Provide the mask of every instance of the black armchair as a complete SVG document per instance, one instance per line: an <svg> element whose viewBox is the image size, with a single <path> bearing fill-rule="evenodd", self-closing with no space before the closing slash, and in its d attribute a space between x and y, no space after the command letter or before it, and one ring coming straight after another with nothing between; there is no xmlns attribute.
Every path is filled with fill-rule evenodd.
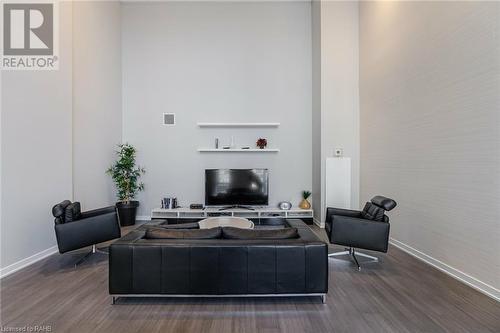
<svg viewBox="0 0 500 333"><path fill-rule="evenodd" d="M371 259L371 262L377 262L378 258L359 252L354 251L357 248L387 253L390 227L389 221L389 217L384 213L395 208L397 204L394 200L381 196L376 196L366 203L362 211L335 208L329 207L326 214L325 229L329 239L332 244L342 245L347 247L345 251L329 254L329 256L335 256L350 255L356 264L359 271L361 268L355 255Z"/></svg>
<svg viewBox="0 0 500 333"><path fill-rule="evenodd" d="M112 206L85 212L80 212L80 202L75 202L71 203L68 199L52 207L52 213L55 218L55 230L58 247L60 254L92 245L92 250L80 259L75 265L76 267L94 253L108 253L97 249L96 244L121 237L121 232L117 217L116 208Z"/></svg>

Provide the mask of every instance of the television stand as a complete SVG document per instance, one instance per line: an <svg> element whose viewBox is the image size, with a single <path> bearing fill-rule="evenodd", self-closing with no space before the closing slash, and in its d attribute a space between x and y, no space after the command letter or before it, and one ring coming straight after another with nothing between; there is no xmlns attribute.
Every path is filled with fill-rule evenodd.
<svg viewBox="0 0 500 333"><path fill-rule="evenodd" d="M256 209L249 206L239 205L233 205L229 206L226 206L218 209L219 211L230 210L239 208L240 209L244 209L253 211Z"/></svg>
<svg viewBox="0 0 500 333"><path fill-rule="evenodd" d="M309 224L313 223L313 209L307 209L293 208L289 210L281 210L276 207L250 207L254 209L252 211L246 208L228 208L221 212L218 207L207 207L203 210L199 209L182 208L168 209L155 208L151 211L151 219L163 219L168 220L169 223L183 223L197 221L210 217L230 216L247 218L257 224L264 224L268 221L271 221L277 219L300 219Z"/></svg>

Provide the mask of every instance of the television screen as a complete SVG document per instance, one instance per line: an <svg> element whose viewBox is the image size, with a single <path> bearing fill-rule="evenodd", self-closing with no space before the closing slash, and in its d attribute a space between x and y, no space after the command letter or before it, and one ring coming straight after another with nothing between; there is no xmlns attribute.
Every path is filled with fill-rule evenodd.
<svg viewBox="0 0 500 333"><path fill-rule="evenodd" d="M268 169L207 169L205 172L205 204L214 206L233 205L268 205Z"/></svg>

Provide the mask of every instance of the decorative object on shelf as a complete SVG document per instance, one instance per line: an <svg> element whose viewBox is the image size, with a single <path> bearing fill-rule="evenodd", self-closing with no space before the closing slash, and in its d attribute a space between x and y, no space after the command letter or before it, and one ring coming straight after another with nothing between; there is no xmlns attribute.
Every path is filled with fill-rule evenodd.
<svg viewBox="0 0 500 333"><path fill-rule="evenodd" d="M299 205L299 208L304 209L310 209L311 207L311 205L308 199L311 195L311 192L309 191L304 190L303 192L302 190L302 198L303 198Z"/></svg>
<svg viewBox="0 0 500 333"><path fill-rule="evenodd" d="M190 209L204 209L204 205L202 204L192 203L194 204L190 204Z"/></svg>
<svg viewBox="0 0 500 333"><path fill-rule="evenodd" d="M242 146L241 149L246 149L244 150L250 149L250 146Z"/></svg>
<svg viewBox="0 0 500 333"><path fill-rule="evenodd" d="M144 184L138 181L141 175L145 173L145 169L135 164L136 149L131 145L126 143L124 144L119 144L116 153L118 157L117 161L105 172L110 175L117 189L117 196L119 201L116 203L119 219L122 226L132 225L135 224L136 212L140 202L133 200L138 192L144 190Z"/></svg>
<svg viewBox="0 0 500 333"><path fill-rule="evenodd" d="M278 206L281 210L290 210L292 208L292 204L291 203L286 201L283 201L279 203Z"/></svg>
<svg viewBox="0 0 500 333"><path fill-rule="evenodd" d="M234 136L231 136L231 141L230 148L233 149L235 148L235 143Z"/></svg>
<svg viewBox="0 0 500 333"><path fill-rule="evenodd" d="M178 208L177 199L178 198L172 197L165 197L167 198L163 198L161 202L161 208L164 209L173 209Z"/></svg>
<svg viewBox="0 0 500 333"><path fill-rule="evenodd" d="M218 149L219 147L219 139L217 138L215 138L215 149Z"/></svg>
<svg viewBox="0 0 500 333"><path fill-rule="evenodd" d="M267 145L267 139L263 138L259 138L256 143L257 147L261 148L259 149L264 149Z"/></svg>

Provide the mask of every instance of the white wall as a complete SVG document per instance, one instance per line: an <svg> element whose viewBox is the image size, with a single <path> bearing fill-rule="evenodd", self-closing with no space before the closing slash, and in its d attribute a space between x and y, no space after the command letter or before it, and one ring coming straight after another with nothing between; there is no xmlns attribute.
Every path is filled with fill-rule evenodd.
<svg viewBox="0 0 500 333"><path fill-rule="evenodd" d="M114 147L121 139L122 124L121 117L120 6L118 2L60 2L60 69L56 71L2 71L1 130L1 265L0 276L7 274L43 256L54 252L56 244L51 209L54 204L65 199L80 200L84 209L90 209L114 203L114 190L109 179L104 172L114 158Z"/></svg>
<svg viewBox="0 0 500 333"><path fill-rule="evenodd" d="M320 125L321 177L320 186L315 181L314 192L321 192L321 204L315 204L315 221L324 224L326 208L325 188L326 176L325 172L326 158L334 156L334 148L343 148L343 157L351 157L351 208L355 209L359 208L359 77L358 2L315 1L312 8L318 8L313 20L321 27L312 31L317 37L318 33L320 42L313 45L315 51L320 53L320 92L314 92L315 101L319 95L320 105ZM318 120L313 131L317 132ZM316 104L313 112L318 112ZM312 177L316 179L316 174ZM317 168L314 169L317 174Z"/></svg>
<svg viewBox="0 0 500 333"><path fill-rule="evenodd" d="M500 299L500 68L500 2L473 2L362 2L360 15L361 131L361 197L366 200L376 192L396 199L398 206L391 215L391 235L395 244Z"/></svg>
<svg viewBox="0 0 500 333"><path fill-rule="evenodd" d="M121 16L120 3L116 1L102 1L96 2L80 1L74 3L73 36L73 159L73 197L82 203L82 208L87 210L115 204L116 200L115 190L110 177L104 173L115 159L116 144L121 143L122 127L121 88Z"/></svg>
<svg viewBox="0 0 500 333"><path fill-rule="evenodd" d="M1 112L1 164L2 206L1 213L1 274L7 272L10 265L54 246L55 240L51 210L53 204L66 198L71 198L72 190L72 174L71 170L72 158L72 114L71 110L72 52L71 44L72 28L71 3L61 3L60 8L60 65L58 71L2 71Z"/></svg>
<svg viewBox="0 0 500 333"><path fill-rule="evenodd" d="M307 2L210 3L122 3L122 13L124 141L134 144L138 150L138 162L146 168L147 172L143 179L147 188L139 197L141 204L139 215L150 215L151 208L159 206L161 198L167 195L177 195L181 205L204 201L204 168L270 168L270 204L286 199L298 204L301 190L311 189L311 4ZM253 145L259 136L268 137L270 146L282 149L279 153L235 154L202 154L196 151L198 147L212 147L215 136L221 138L223 143L228 143L231 135L235 135L237 144ZM281 122L278 129L199 129L195 122ZM177 125L173 127L162 126L162 112L172 112L177 114Z"/></svg>
<svg viewBox="0 0 500 333"><path fill-rule="evenodd" d="M321 105L321 1L311 1L311 14L312 52L312 142L312 205L314 212L314 219L316 223L321 224L322 218L321 219L323 206L322 202L322 165L325 165L321 157L322 137L321 114L322 110Z"/></svg>

